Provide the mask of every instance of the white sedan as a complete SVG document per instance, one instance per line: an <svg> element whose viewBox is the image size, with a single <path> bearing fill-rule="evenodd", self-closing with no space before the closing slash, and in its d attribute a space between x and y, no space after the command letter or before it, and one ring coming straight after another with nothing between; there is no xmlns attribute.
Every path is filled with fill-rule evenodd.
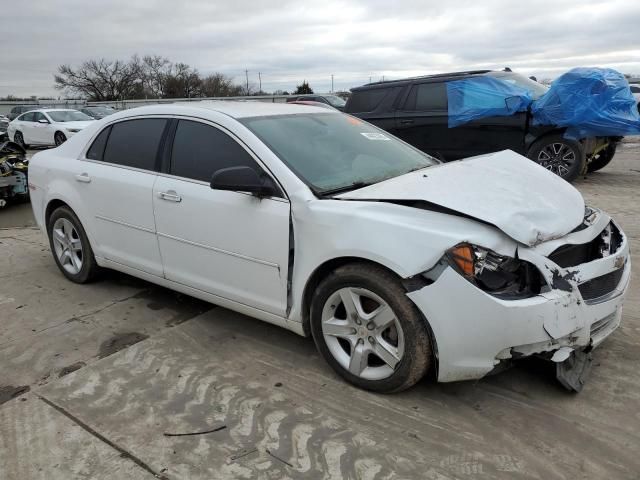
<svg viewBox="0 0 640 480"><path fill-rule="evenodd" d="M55 262L67 279L84 284L104 268L112 268L312 337L327 362L350 383L375 391L398 391L412 386L431 369L442 382L480 378L511 359L537 354L558 363L561 379L577 390L585 354L618 328L630 274L628 239L606 213L585 206L582 196L568 183L511 150L444 164L369 124L351 116L311 106L239 102L203 102L198 104L149 106L117 113L83 130L59 148L35 154L30 165L29 185L35 218L48 237Z"/></svg>
<svg viewBox="0 0 640 480"><path fill-rule="evenodd" d="M76 110L68 109L37 109L24 113L9 123L7 134L11 140L26 148L31 145L49 146L53 145L59 146L69 138L89 125L94 119Z"/></svg>

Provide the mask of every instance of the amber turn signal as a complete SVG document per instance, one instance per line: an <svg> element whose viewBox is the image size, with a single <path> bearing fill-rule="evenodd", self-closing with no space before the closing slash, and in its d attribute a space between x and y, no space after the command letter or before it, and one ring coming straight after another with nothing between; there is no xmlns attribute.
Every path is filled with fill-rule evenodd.
<svg viewBox="0 0 640 480"><path fill-rule="evenodd" d="M454 261L461 271L463 273L468 276L473 276L475 273L474 267L475 255L473 251L472 247L466 244L461 244L451 249L450 252L451 259Z"/></svg>

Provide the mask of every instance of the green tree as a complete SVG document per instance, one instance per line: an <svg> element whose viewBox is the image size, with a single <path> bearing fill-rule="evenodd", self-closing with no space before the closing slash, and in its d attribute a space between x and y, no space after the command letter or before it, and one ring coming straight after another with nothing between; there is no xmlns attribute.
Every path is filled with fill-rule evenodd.
<svg viewBox="0 0 640 480"><path fill-rule="evenodd" d="M314 93L309 84L305 79L302 84L297 86L295 91L292 93L297 94L312 94Z"/></svg>

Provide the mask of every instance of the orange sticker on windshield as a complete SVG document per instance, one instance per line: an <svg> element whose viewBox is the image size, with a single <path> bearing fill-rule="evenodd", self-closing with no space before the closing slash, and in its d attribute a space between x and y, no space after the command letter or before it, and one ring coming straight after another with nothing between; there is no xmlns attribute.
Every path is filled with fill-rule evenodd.
<svg viewBox="0 0 640 480"><path fill-rule="evenodd" d="M359 125L363 122L362 121L354 117L348 116L346 117L348 122L354 125Z"/></svg>

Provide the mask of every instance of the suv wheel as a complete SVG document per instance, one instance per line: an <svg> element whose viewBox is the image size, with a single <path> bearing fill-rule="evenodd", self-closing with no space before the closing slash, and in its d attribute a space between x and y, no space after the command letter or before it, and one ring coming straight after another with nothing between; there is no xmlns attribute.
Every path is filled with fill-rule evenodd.
<svg viewBox="0 0 640 480"><path fill-rule="evenodd" d="M576 179L585 169L586 158L583 147L579 142L566 139L561 135L550 135L535 142L530 149L528 153L529 158L550 171L570 182Z"/></svg>
<svg viewBox="0 0 640 480"><path fill-rule="evenodd" d="M615 143L611 143L603 150L598 153L590 162L587 167L587 172L589 173L597 171L603 168L610 163L614 156L616 151L617 146Z"/></svg>
<svg viewBox="0 0 640 480"><path fill-rule="evenodd" d="M90 244L81 223L73 211L66 206L57 208L51 215L47 224L47 231L50 243L50 247L57 265L63 274L70 280L76 283L86 283L96 276L99 270Z"/></svg>
<svg viewBox="0 0 640 480"><path fill-rule="evenodd" d="M314 295L311 307L311 328L314 340L319 351L334 370L352 384L365 389L380 392L395 392L411 387L425 375L431 365L431 344L425 321L415 305L411 302L397 277L380 267L366 264L349 264L337 269L321 282Z"/></svg>

